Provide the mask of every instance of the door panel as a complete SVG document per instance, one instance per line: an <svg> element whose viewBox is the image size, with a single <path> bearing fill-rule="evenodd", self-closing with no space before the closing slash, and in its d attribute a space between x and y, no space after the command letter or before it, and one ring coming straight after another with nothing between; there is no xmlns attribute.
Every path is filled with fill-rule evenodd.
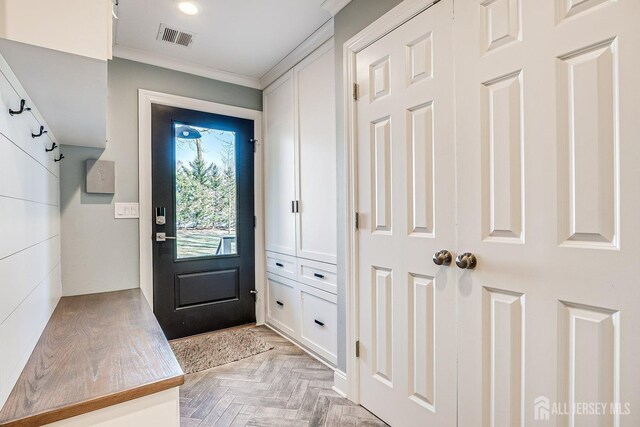
<svg viewBox="0 0 640 427"><path fill-rule="evenodd" d="M265 130L264 159L265 173L265 218L266 250L289 255L296 256L296 216L292 207L292 202L296 200L295 177L295 154L294 79L291 71L264 90Z"/></svg>
<svg viewBox="0 0 640 427"><path fill-rule="evenodd" d="M638 1L498 1L456 2L456 108L458 252L473 252L479 260L475 270L458 271L458 306L459 426L513 426L553 425L558 426L640 426L638 411L626 414L626 402L633 408L640 405L640 365L637 357L640 296L635 279L640 240L639 197L635 188L640 180L637 112L640 107L640 87L634 74L640 62L640 33L635 22L640 14ZM604 403L606 414L573 414L571 408L580 403ZM554 402L569 410L562 413L553 412Z"/></svg>
<svg viewBox="0 0 640 427"><path fill-rule="evenodd" d="M253 121L158 105L152 105L152 148L153 202L157 215L164 216L163 220L155 218L154 233L164 233L164 240L155 234L154 253L154 312L167 337L171 339L238 325L255 321L255 300L251 292L255 287L254 192L254 153L250 141L253 137Z"/></svg>
<svg viewBox="0 0 640 427"><path fill-rule="evenodd" d="M434 265L430 257L442 249L451 250L455 243L455 190L452 29L453 1L443 0L357 54L357 79L360 95L357 104L357 141L358 183L357 202L360 224L357 240L358 248L360 371L360 402L392 426L456 426L456 329L455 268Z"/></svg>
<svg viewBox="0 0 640 427"><path fill-rule="evenodd" d="M333 40L306 58L294 69L297 95L297 135L296 151L299 164L297 173L298 187L299 213L297 217L297 256L304 258L335 264L337 260L336 178L335 105L334 76L335 74Z"/></svg>

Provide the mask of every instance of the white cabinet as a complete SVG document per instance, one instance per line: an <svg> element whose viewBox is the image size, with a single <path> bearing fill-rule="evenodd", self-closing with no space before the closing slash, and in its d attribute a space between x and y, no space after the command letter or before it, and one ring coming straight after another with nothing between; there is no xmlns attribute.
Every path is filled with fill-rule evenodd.
<svg viewBox="0 0 640 427"><path fill-rule="evenodd" d="M337 247L335 85L334 49L332 38L264 91L265 206L267 283L267 323L276 328L330 363L336 364L337 332L337 309L336 304L337 282Z"/></svg>
<svg viewBox="0 0 640 427"><path fill-rule="evenodd" d="M294 68L297 108L297 136L296 141L297 163L297 194L299 202L297 218L297 257L305 258L335 264L337 248L336 199L336 129L335 125L334 50L332 45L325 45L308 57Z"/></svg>
<svg viewBox="0 0 640 427"><path fill-rule="evenodd" d="M336 264L337 241L335 107L334 57L333 40L330 40L264 91L265 141L265 184L266 250L332 264Z"/></svg>
<svg viewBox="0 0 640 427"><path fill-rule="evenodd" d="M296 198L295 177L295 124L294 101L294 87L293 70L275 82L264 91L264 114L265 130L264 134L265 190L266 250L296 256L296 222L293 202Z"/></svg>

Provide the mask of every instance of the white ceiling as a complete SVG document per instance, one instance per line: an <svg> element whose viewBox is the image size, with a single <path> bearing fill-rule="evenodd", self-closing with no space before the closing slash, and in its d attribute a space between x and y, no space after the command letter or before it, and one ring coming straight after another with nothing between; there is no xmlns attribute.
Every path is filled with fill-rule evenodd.
<svg viewBox="0 0 640 427"><path fill-rule="evenodd" d="M144 62L167 63L172 61L188 66L225 72L252 80L259 79L327 21L332 17L321 5L324 0L194 0L201 12L194 16L185 15L178 10L176 0L120 0L117 10L118 18L116 27L114 55L132 59L138 58ZM197 33L194 43L189 48L156 41L160 23L185 31ZM144 60L153 57L153 62Z"/></svg>

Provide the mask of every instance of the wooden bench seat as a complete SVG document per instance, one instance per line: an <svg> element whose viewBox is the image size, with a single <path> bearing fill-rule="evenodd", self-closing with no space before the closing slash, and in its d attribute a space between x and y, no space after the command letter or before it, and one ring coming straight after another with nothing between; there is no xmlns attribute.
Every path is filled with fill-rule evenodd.
<svg viewBox="0 0 640 427"><path fill-rule="evenodd" d="M0 426L39 426L93 411L180 386L184 383L184 375L156 319L139 289L62 298L48 323L18 381L0 413Z"/></svg>

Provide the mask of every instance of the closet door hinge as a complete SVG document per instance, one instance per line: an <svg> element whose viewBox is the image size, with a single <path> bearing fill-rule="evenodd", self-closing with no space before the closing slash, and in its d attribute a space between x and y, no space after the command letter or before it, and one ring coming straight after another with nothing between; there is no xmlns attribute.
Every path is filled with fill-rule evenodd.
<svg viewBox="0 0 640 427"><path fill-rule="evenodd" d="M291 201L291 213L299 213L299 201L295 200Z"/></svg>
<svg viewBox="0 0 640 427"><path fill-rule="evenodd" d="M253 225L254 229L256 228L257 224L257 218L254 214L253 219Z"/></svg>
<svg viewBox="0 0 640 427"><path fill-rule="evenodd" d="M358 230L359 228L359 213L357 212L356 211L354 217L354 221L355 229Z"/></svg>
<svg viewBox="0 0 640 427"><path fill-rule="evenodd" d="M358 339L355 343L355 354L356 358L359 358L360 356L360 342Z"/></svg>
<svg viewBox="0 0 640 427"><path fill-rule="evenodd" d="M353 98L356 102L358 100L359 96L359 85L356 83L354 83L353 86Z"/></svg>

